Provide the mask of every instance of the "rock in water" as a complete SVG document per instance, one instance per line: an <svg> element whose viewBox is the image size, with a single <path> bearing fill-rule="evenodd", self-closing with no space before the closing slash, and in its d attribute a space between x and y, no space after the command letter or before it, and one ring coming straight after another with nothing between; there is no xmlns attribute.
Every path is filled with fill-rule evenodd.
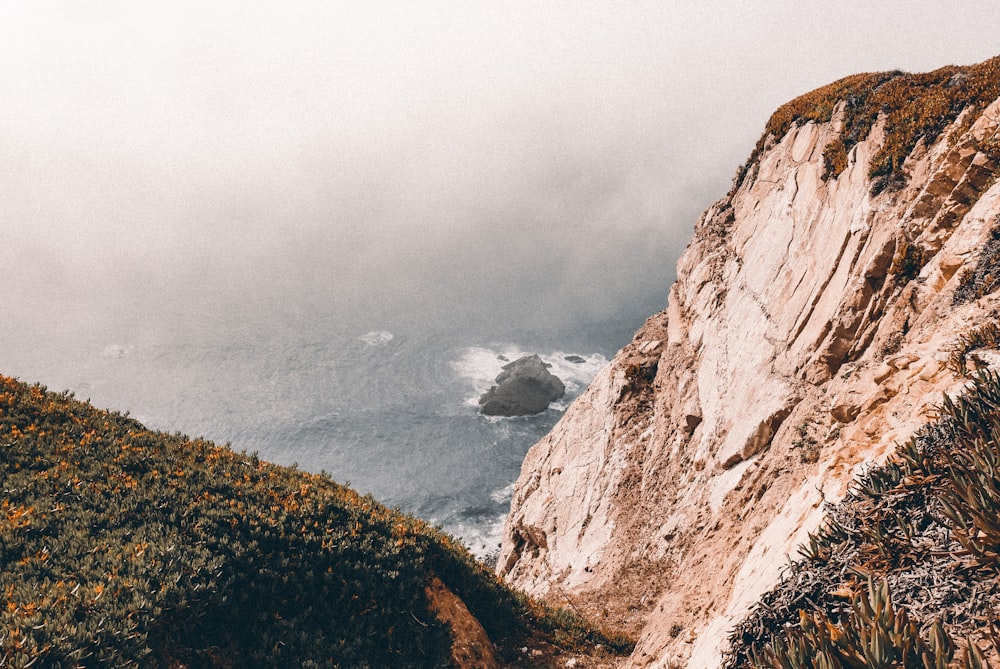
<svg viewBox="0 0 1000 669"><path fill-rule="evenodd" d="M548 371L547 366L537 355L528 355L504 366L502 372L495 378L496 384L480 397L479 402L482 413L486 415L513 416L536 414L546 409L550 402L562 396L566 390L562 381Z"/></svg>

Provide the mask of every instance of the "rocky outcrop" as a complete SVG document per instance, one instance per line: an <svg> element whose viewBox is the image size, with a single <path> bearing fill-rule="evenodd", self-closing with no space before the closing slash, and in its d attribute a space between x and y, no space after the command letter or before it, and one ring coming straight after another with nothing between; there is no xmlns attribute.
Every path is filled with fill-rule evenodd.
<svg viewBox="0 0 1000 669"><path fill-rule="evenodd" d="M548 371L548 367L538 355L528 355L505 365L502 372L495 378L496 384L479 398L480 411L485 415L502 416L520 416L540 413L548 407L549 403L563 396L565 387L562 381Z"/></svg>
<svg viewBox="0 0 1000 669"><path fill-rule="evenodd" d="M845 96L828 120L791 123L780 134L765 137L731 193L711 207L698 222L692 242L682 256L665 311L651 317L551 431L526 457L505 528L498 570L508 582L639 635L628 667L718 667L728 632L761 594L775 585L790 555L822 518L825 501L839 500L852 477L911 435L932 414L943 393L957 392L965 382L946 364L961 333L996 316L1000 300L994 293L955 307L952 297L1000 218L998 135L1000 99L970 106L929 141L917 141L896 173L873 176L871 165L896 138L883 113L861 137L853 137L843 165L831 173L828 147L842 145L855 97Z"/></svg>

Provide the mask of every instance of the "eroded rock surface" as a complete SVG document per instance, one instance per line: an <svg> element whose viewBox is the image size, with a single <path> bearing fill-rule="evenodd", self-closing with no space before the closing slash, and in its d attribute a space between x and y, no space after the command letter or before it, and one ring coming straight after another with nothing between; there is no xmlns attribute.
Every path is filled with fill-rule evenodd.
<svg viewBox="0 0 1000 669"><path fill-rule="evenodd" d="M825 180L824 150L841 130L843 106L830 122L794 126L782 137L771 137L735 190L704 213L681 260L666 310L651 317L525 460L505 529L498 570L508 582L560 604L572 604L601 622L630 629L640 637L628 667L718 667L728 630L778 578L790 555L823 518L823 501L836 501L865 464L880 459L927 420L944 393L956 393L964 383L946 364L958 335L988 320L1000 304L995 292L955 307L952 297L1000 217L999 165L979 149L997 141L1000 99L984 110L963 114L930 145L918 144L905 163L906 184L874 193L868 164L884 140L884 118L848 154L847 168Z"/></svg>

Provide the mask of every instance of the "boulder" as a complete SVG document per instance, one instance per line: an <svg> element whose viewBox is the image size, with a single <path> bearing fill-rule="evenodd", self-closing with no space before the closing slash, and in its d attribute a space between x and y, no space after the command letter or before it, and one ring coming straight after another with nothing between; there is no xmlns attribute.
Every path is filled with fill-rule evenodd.
<svg viewBox="0 0 1000 669"><path fill-rule="evenodd" d="M486 415L507 416L520 416L540 413L546 409L550 402L562 396L566 390L562 381L548 371L547 366L537 355L527 355L504 366L502 371L495 379L496 384L479 398L480 412Z"/></svg>

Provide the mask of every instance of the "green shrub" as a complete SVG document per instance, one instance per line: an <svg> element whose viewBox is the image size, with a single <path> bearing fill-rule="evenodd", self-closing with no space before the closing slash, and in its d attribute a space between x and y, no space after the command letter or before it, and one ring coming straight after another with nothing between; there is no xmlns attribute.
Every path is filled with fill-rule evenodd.
<svg viewBox="0 0 1000 669"><path fill-rule="evenodd" d="M895 276L900 283L905 283L918 277L928 255L925 249L918 244L909 240L903 239L898 246L889 270L889 274Z"/></svg>
<svg viewBox="0 0 1000 669"><path fill-rule="evenodd" d="M827 180L838 177L847 167L848 163L848 157L847 148L843 138L838 137L832 141L825 147L823 152L824 164L823 180Z"/></svg>
<svg viewBox="0 0 1000 669"><path fill-rule="evenodd" d="M1000 163L1000 133L994 133L993 135L976 143L976 149L995 163Z"/></svg>
<svg viewBox="0 0 1000 669"><path fill-rule="evenodd" d="M979 252L975 267L965 270L960 277L959 284L953 296L953 305L959 305L974 301L990 293L1000 285L1000 218L998 218Z"/></svg>
<svg viewBox="0 0 1000 669"><path fill-rule="evenodd" d="M952 347L946 364L949 369L959 376L969 376L969 371L967 359L968 354L976 350L987 348L994 349L1000 348L1000 326L995 320L991 320L962 334Z"/></svg>
<svg viewBox="0 0 1000 669"><path fill-rule="evenodd" d="M810 432L810 423L803 422L795 427L797 438L793 440L792 447L799 451L799 458L802 463L807 464L813 464L818 462L822 450L822 446L814 436Z"/></svg>

